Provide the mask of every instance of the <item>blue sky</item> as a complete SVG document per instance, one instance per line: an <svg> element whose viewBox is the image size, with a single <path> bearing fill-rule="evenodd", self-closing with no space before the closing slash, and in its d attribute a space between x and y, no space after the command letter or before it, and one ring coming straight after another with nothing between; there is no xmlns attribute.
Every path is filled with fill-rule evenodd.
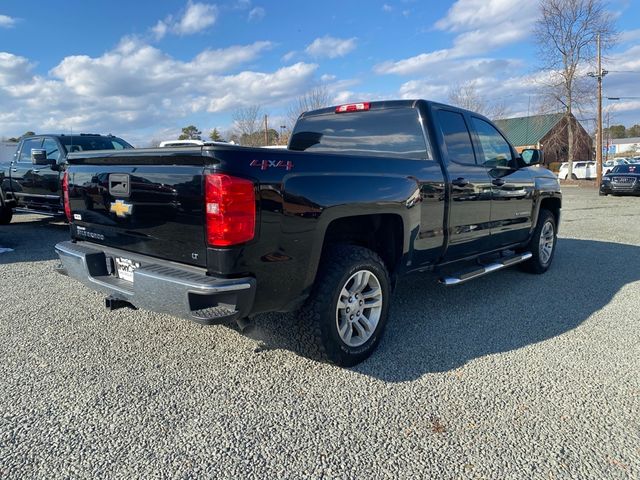
<svg viewBox="0 0 640 480"><path fill-rule="evenodd" d="M296 98L317 85L325 85L333 103L396 98L426 98L447 102L450 86L472 81L483 101L504 103L511 116L544 109L535 84L540 76L530 33L537 14L537 2L524 0L475 0L439 1L415 0L299 2L242 0L210 2L202 1L90 1L40 2L0 0L0 137L18 136L25 131L81 131L117 134L142 147L153 140L175 138L183 126L193 123L205 132L215 127L225 132L232 128L232 113L239 108L259 104L275 126L283 123L288 109ZM605 78L605 93L611 96L637 96L640 79L640 1L616 0L608 4L621 34L621 42L609 53L604 67L613 72ZM609 104L611 123L640 123L640 99L629 99ZM580 112L588 129L593 129L593 111Z"/></svg>

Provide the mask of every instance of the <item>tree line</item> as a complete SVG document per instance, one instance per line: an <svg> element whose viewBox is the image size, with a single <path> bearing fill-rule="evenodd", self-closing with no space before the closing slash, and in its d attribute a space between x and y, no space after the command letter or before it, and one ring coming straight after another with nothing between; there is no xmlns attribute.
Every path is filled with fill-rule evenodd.
<svg viewBox="0 0 640 480"><path fill-rule="evenodd" d="M246 146L283 145L287 144L292 130L298 118L303 112L329 106L332 100L328 89L325 85L318 85L295 99L288 108L283 118L278 116L279 121L275 125L268 123L271 116L261 105L250 105L235 109L232 114L232 125L227 131L223 132L215 128L204 134L196 125L189 125L181 129L182 133L178 136L178 140L207 140L225 142L232 142ZM161 142L152 139L151 146L156 146Z"/></svg>
<svg viewBox="0 0 640 480"><path fill-rule="evenodd" d="M607 128L603 128L603 137L605 138L618 139L623 138L640 137L640 124L634 124L633 126L627 127L621 124L617 125L612 125Z"/></svg>

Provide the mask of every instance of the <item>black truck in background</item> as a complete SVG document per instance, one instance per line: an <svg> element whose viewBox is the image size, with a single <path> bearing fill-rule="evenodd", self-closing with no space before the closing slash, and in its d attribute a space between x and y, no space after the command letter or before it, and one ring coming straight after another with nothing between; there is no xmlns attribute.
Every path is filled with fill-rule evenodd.
<svg viewBox="0 0 640 480"><path fill-rule="evenodd" d="M392 290L399 276L415 271L436 270L445 285L454 285L517 263L532 273L545 273L554 258L562 198L557 177L538 165L541 153L533 149L518 154L496 127L482 115L422 99L343 105L304 113L296 123L287 151L222 145L71 154L63 183L65 205L71 224L71 240L55 245L61 260L59 271L107 294L107 308L130 306L163 312L204 323L214 323L234 319L242 326L257 313L301 311L324 359L347 367L368 357L379 342L387 321ZM101 191L94 188L94 178L104 178Z"/></svg>
<svg viewBox="0 0 640 480"><path fill-rule="evenodd" d="M10 223L15 209L50 215L64 215L61 192L62 173L68 152L95 150L117 150L134 148L129 144L120 138L109 135L85 134L66 135L62 134L42 134L22 137L18 145L12 162L0 171L0 225Z"/></svg>

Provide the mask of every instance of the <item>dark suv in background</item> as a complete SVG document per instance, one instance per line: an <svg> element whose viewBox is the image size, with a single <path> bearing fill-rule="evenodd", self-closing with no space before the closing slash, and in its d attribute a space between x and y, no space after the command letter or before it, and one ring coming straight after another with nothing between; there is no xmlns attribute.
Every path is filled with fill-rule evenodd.
<svg viewBox="0 0 640 480"><path fill-rule="evenodd" d="M134 148L121 138L110 135L88 134L43 134L23 137L20 141L10 165L4 165L0 174L0 224L6 224L10 222L15 209L50 215L65 215L61 196L62 188L61 181L63 168L68 153L98 150L118 150Z"/></svg>

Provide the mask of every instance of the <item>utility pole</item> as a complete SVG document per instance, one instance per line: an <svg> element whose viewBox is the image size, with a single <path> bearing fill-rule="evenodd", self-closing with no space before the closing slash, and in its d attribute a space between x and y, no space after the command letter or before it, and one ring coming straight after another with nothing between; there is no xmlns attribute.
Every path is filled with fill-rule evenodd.
<svg viewBox="0 0 640 480"><path fill-rule="evenodd" d="M264 118L264 144L266 147L269 143L268 138L268 117L265 113Z"/></svg>
<svg viewBox="0 0 640 480"><path fill-rule="evenodd" d="M602 79L608 72L602 69L601 58L601 50L600 33L597 36L597 73L589 72L588 76L594 77L598 80L597 95L598 100L597 117L596 150L596 161L597 183L598 190L600 185L602 177L602 107Z"/></svg>

